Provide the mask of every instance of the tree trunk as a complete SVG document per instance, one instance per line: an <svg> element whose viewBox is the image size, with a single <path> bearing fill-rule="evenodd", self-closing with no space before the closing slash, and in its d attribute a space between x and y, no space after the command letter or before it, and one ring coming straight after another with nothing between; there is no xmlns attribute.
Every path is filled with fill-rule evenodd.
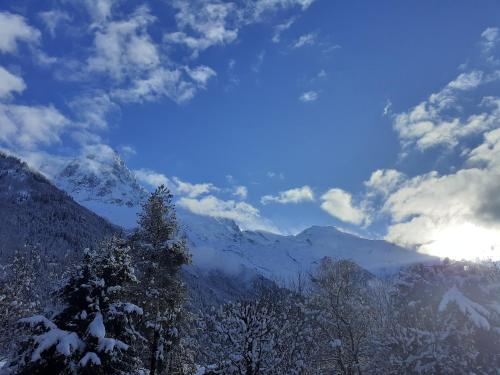
<svg viewBox="0 0 500 375"><path fill-rule="evenodd" d="M157 364L157 360L159 336L159 330L155 327L152 344L151 347L150 370L150 375L156 375Z"/></svg>

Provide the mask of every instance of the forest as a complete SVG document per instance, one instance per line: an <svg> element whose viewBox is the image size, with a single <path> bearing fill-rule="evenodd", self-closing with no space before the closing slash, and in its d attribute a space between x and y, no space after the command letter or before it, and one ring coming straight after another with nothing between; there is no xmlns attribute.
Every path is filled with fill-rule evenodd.
<svg viewBox="0 0 500 375"><path fill-rule="evenodd" d="M1 268L0 291L0 352L5 358L2 373L9 374L253 374L496 374L500 368L500 269L496 263L443 260L432 264L416 264L404 267L393 277L377 277L350 260L324 258L315 270L307 274L298 274L294 281L284 283L257 277L253 281L251 295L221 304L192 298L188 286L183 280L182 268L191 261L186 239L178 226L172 193L161 185L144 203L137 230L131 233L112 236L102 241L97 249L82 249L81 256L55 261L43 257L36 246L28 245L16 251L8 263Z"/></svg>

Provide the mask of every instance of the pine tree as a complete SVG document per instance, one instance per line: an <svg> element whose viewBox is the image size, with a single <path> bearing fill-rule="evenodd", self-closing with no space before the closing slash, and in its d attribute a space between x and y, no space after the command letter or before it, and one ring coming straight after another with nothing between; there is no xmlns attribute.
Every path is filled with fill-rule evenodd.
<svg viewBox="0 0 500 375"><path fill-rule="evenodd" d="M173 355L180 342L179 328L184 314L183 308L185 297L185 288L180 275L182 266L190 262L185 239L180 237L172 195L168 189L162 185L157 188L143 205L138 221L139 227L132 239L140 275L140 303L144 308L144 326L148 342L149 370L151 375L158 374L180 366L173 361L178 357Z"/></svg>
<svg viewBox="0 0 500 375"><path fill-rule="evenodd" d="M24 319L20 322L31 329L32 333L20 346L19 356L12 361L9 367L19 374L128 374L137 372L141 365L138 355L134 352L132 344L141 338L134 326L135 316L142 314L142 309L126 301L128 284L136 282L128 247L124 241L115 238L106 242L100 252L86 251L83 263L58 294L64 305L63 310L50 319L40 315Z"/></svg>
<svg viewBox="0 0 500 375"><path fill-rule="evenodd" d="M494 327L500 326L499 294L500 273L497 265L445 260L441 263L430 265L415 265L401 271L395 283L392 295L393 299L394 325L387 333L387 340L391 345L390 361L393 365L393 369L390 373L398 374L402 372L413 373L418 372L447 374L470 373L486 374L495 373L500 364L500 357L497 349L500 345L500 335Z"/></svg>
<svg viewBox="0 0 500 375"><path fill-rule="evenodd" d="M36 313L42 310L46 301L43 300L49 296L44 286L49 282L43 273L50 272L43 263L39 250L36 246L27 245L22 251L16 251L12 259L6 266L2 267L2 272L0 275L0 352L4 354L9 353L13 348L14 337L20 334L16 328L18 320L22 318Z"/></svg>

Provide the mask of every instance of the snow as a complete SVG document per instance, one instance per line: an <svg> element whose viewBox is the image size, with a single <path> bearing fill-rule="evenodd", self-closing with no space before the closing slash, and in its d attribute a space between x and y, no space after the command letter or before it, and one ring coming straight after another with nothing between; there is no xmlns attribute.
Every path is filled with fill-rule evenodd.
<svg viewBox="0 0 500 375"><path fill-rule="evenodd" d="M96 313L96 314L92 322L89 324L88 329L89 334L97 338L104 338L106 333L105 328L103 322L103 318L101 313Z"/></svg>
<svg viewBox="0 0 500 375"><path fill-rule="evenodd" d="M57 328L55 324L51 321L45 317L41 315L34 315L34 316L26 318L20 319L19 322L23 324L29 325L32 328L40 324L41 324L47 329L55 329Z"/></svg>
<svg viewBox="0 0 500 375"><path fill-rule="evenodd" d="M139 315L143 315L143 309L136 305L131 303L125 303L124 309L127 313L131 314L133 313Z"/></svg>
<svg viewBox="0 0 500 375"><path fill-rule="evenodd" d="M97 354L93 352L87 352L81 360L80 359L79 365L83 367L88 366L86 365L90 362L92 364L97 365L101 365L101 361Z"/></svg>
<svg viewBox="0 0 500 375"><path fill-rule="evenodd" d="M380 275L393 274L403 266L419 262L427 262L436 260L431 257L408 250L386 242L364 239L340 231L333 227L324 227L314 226L297 235L292 236L267 233L258 231L242 231L234 221L230 220L197 215L185 209L178 208L177 213L181 228L186 231L190 250L193 256L193 267L203 270L216 270L233 274L250 271L272 279L289 282L295 279L299 273L309 273L325 256L337 259L351 259L367 270ZM140 186L133 174L117 154L91 155L70 162L54 180L57 186L65 190L79 203L116 224L128 229L135 227L137 222L137 214L141 209L141 203L147 195L145 189Z"/></svg>
<svg viewBox="0 0 500 375"><path fill-rule="evenodd" d="M75 351L79 350L83 346L83 342L81 341L76 333L66 331L56 328L54 328L47 332L38 336L35 336L35 341L38 345L34 351L31 360L35 362L41 359L41 354L52 347L56 345L56 351L65 356L70 356Z"/></svg>
<svg viewBox="0 0 500 375"><path fill-rule="evenodd" d="M115 346L116 347L121 350L127 350L129 346L120 340L116 339L108 338L102 338L100 339L99 340L99 348L98 346L99 351L111 352L115 350Z"/></svg>
<svg viewBox="0 0 500 375"><path fill-rule="evenodd" d="M438 312L444 312L450 303L455 303L459 310L464 314L478 327L486 330L490 330L490 325L487 318L490 314L488 310L479 304L473 301L468 298L455 286L454 286L444 294L442 299L438 307Z"/></svg>

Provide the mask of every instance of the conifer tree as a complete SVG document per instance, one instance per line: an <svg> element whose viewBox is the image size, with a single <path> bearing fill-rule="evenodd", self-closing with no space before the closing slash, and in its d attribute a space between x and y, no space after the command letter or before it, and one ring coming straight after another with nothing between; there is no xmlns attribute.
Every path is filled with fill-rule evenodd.
<svg viewBox="0 0 500 375"><path fill-rule="evenodd" d="M143 205L138 222L139 228L132 238L140 272L140 303L145 309L144 321L145 335L148 341L149 370L151 375L159 374L179 365L172 362L178 357L172 355L180 342L179 327L184 314L183 309L185 297L185 288L180 275L182 266L190 262L185 239L180 236L173 201L173 196L167 188L162 185L157 188Z"/></svg>
<svg viewBox="0 0 500 375"><path fill-rule="evenodd" d="M20 335L16 328L17 321L22 318L36 313L41 309L44 302L42 299L47 297L43 283L49 281L42 277L43 273L49 271L43 263L39 250L36 246L26 245L24 249L20 251L16 251L11 261L0 268L0 353L7 353L12 349L14 336Z"/></svg>
<svg viewBox="0 0 500 375"><path fill-rule="evenodd" d="M50 319L40 315L22 319L20 323L31 329L31 334L20 346L19 356L10 363L10 369L17 374L130 374L137 373L141 366L140 359L133 349L133 341L142 339L135 328L135 316L142 314L142 309L135 305L127 302L128 285L136 282L128 247L124 241L115 238L105 243L100 252L86 251L84 261L67 283L58 293L64 308Z"/></svg>

